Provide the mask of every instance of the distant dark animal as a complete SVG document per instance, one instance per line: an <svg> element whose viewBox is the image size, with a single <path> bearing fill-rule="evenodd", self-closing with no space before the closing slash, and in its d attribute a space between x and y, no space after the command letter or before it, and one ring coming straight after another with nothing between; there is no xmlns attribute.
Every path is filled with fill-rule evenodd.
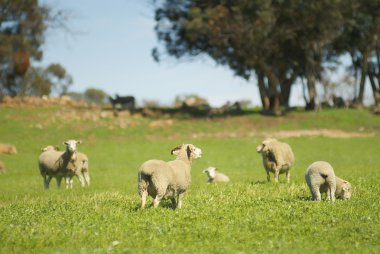
<svg viewBox="0 0 380 254"><path fill-rule="evenodd" d="M127 110L131 112L133 112L135 109L135 98L132 96L122 96L116 95L115 98L109 97L109 100L114 110Z"/></svg>

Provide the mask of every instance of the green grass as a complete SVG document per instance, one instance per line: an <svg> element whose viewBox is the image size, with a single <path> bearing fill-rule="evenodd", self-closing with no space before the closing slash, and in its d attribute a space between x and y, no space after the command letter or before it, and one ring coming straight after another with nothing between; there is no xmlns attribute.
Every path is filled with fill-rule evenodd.
<svg viewBox="0 0 380 254"><path fill-rule="evenodd" d="M65 121L61 110L57 108L26 108L18 109L0 108L0 142L16 144L19 153L13 156L1 155L0 159L6 164L8 171L0 176L0 253L274 253L378 253L380 249L380 141L380 119L363 110L328 110L318 113L292 112L287 117L271 118L255 114L211 120L174 119L173 126L163 129L151 129L147 126L153 119L136 118L120 119L104 118L94 119L82 117ZM203 157L194 162L192 170L192 184L184 198L183 209L171 210L169 201L163 201L158 209L148 208L140 211L137 190L137 170L143 161L153 158L168 160L173 159L168 152L179 143L192 143L203 149ZM354 132L361 130L372 132L376 136L359 138L294 137L281 139L293 147L296 158L291 184L286 184L281 174L279 184L267 183L260 156L255 151L255 147L264 137L245 135L253 130L296 130L318 128L338 129ZM72 138L81 139L85 142L78 148L89 156L92 186L82 190L76 178L73 190L57 189L53 179L50 191L45 191L38 170L37 162L41 147L50 144L63 146L60 142ZM337 175L350 181L354 187L353 199L349 201L338 201L334 203L310 201L309 191L304 181L304 173L308 165L317 160L326 160L332 164ZM206 177L201 171L212 164L231 177L231 183L215 185L206 184ZM131 121L131 127L121 129L119 121Z"/></svg>

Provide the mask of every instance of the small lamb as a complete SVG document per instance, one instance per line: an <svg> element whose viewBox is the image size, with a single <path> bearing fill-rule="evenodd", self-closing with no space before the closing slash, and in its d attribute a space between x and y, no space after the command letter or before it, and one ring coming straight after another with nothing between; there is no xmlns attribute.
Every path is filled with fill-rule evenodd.
<svg viewBox="0 0 380 254"><path fill-rule="evenodd" d="M350 199L352 195L352 187L350 183L336 176L332 167L328 162L322 161L318 161L311 164L308 168L305 174L305 179L310 190L312 196L312 200L321 201L321 193L327 193L327 200L335 201L335 197L345 199L343 200Z"/></svg>
<svg viewBox="0 0 380 254"><path fill-rule="evenodd" d="M147 195L151 196L154 200L153 206L157 208L162 198L170 198L174 208L181 208L183 196L191 182L191 165L193 160L201 157L202 151L198 148L191 144L184 144L172 149L171 154L177 156L175 160L166 162L161 160L150 160L143 163L138 172L138 192L141 198L141 209L145 208Z"/></svg>
<svg viewBox="0 0 380 254"><path fill-rule="evenodd" d="M278 182L279 174L286 173L287 181L289 184L290 180L290 169L294 164L295 160L293 152L290 146L286 143L281 142L274 138L264 139L261 144L256 147L256 151L262 154L263 165L267 173L267 177L268 183L270 180L270 172L274 173L275 177L275 182Z"/></svg>
<svg viewBox="0 0 380 254"><path fill-rule="evenodd" d="M218 168L212 167L208 167L207 169L203 170L203 173L206 173L208 177L208 183L224 182L228 182L230 181L229 177L221 173L216 169Z"/></svg>
<svg viewBox="0 0 380 254"><path fill-rule="evenodd" d="M43 177L45 189L48 189L51 180L54 176L57 182L57 186L59 189L61 182L62 178L78 172L77 167L77 145L81 143L81 141L69 140L63 143L66 145L66 149L64 152L56 151L54 147L48 146L42 149L43 151L39 158L39 165L41 176ZM83 176L78 175L79 179L83 181Z"/></svg>

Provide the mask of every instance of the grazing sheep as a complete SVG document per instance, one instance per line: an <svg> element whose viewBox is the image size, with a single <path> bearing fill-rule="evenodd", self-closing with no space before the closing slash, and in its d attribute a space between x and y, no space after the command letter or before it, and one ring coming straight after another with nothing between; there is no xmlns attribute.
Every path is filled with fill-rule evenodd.
<svg viewBox="0 0 380 254"><path fill-rule="evenodd" d="M269 138L264 140L261 144L256 147L257 152L262 154L263 165L267 173L267 177L268 183L270 180L270 172L274 173L275 177L274 178L277 183L279 179L279 174L286 173L287 181L289 184L290 180L290 169L294 164L295 160L293 152L290 146L286 143L281 142L273 138Z"/></svg>
<svg viewBox="0 0 380 254"><path fill-rule="evenodd" d="M57 187L59 188L61 183L62 177L66 177L77 172L78 172L77 167L77 145L81 143L81 141L69 140L63 143L66 145L66 150L63 152L57 151L49 146L47 147L46 151L43 151L39 158L39 164L40 172L44 180L44 188L48 190L51 179L55 176L57 183ZM83 176L78 176L81 182L83 181Z"/></svg>
<svg viewBox="0 0 380 254"><path fill-rule="evenodd" d="M213 167L208 167L207 169L203 170L203 173L206 173L208 177L208 183L219 182L229 182L229 177L219 172L218 172L217 168Z"/></svg>
<svg viewBox="0 0 380 254"><path fill-rule="evenodd" d="M177 156L175 160L167 162L160 160L150 160L143 163L138 172L138 192L141 198L141 208L145 208L147 195L148 195L155 199L153 204L156 209L162 198L170 198L174 208L181 208L183 196L191 182L191 165L193 160L201 157L202 151L198 148L191 144L184 144L172 149L171 154Z"/></svg>
<svg viewBox="0 0 380 254"><path fill-rule="evenodd" d="M0 154L7 154L11 155L13 154L17 154L17 150L15 146L10 144L0 144Z"/></svg>
<svg viewBox="0 0 380 254"><path fill-rule="evenodd" d="M0 162L0 174L5 173L6 172L6 168L4 163L1 161Z"/></svg>
<svg viewBox="0 0 380 254"><path fill-rule="evenodd" d="M336 197L344 199L350 199L352 194L352 188L350 183L336 176L332 167L328 162L322 161L318 161L311 164L308 168L305 174L305 179L307 183L310 190L312 196L312 200L321 201L321 193L327 193L327 200L334 201Z"/></svg>

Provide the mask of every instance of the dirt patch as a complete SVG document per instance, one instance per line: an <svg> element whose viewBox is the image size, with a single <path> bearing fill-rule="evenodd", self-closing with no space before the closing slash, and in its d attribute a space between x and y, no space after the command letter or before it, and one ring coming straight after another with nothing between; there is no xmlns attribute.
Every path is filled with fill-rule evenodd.
<svg viewBox="0 0 380 254"><path fill-rule="evenodd" d="M276 138L304 137L317 137L342 138L372 137L375 136L375 132L368 132L362 129L357 132L350 132L337 129L313 129L309 130L297 130L275 131L271 131L265 132L257 131L243 132L245 131L231 132L227 131L223 132L216 132L212 133L202 132L190 134L191 138L196 139L212 138L216 139L233 138L243 138L260 137L267 138L271 137ZM179 134L175 134L164 138L171 140L176 140L180 138ZM163 138L157 135L148 137L150 139L155 140Z"/></svg>
<svg viewBox="0 0 380 254"><path fill-rule="evenodd" d="M343 138L366 137L370 137L375 136L375 133L371 132L367 132L363 129L360 129L359 132L349 132L341 130L335 129L314 129L310 130L293 130L285 131L267 132L257 133L262 135L259 136L272 137L284 138L293 137L309 137L320 136L332 138Z"/></svg>

